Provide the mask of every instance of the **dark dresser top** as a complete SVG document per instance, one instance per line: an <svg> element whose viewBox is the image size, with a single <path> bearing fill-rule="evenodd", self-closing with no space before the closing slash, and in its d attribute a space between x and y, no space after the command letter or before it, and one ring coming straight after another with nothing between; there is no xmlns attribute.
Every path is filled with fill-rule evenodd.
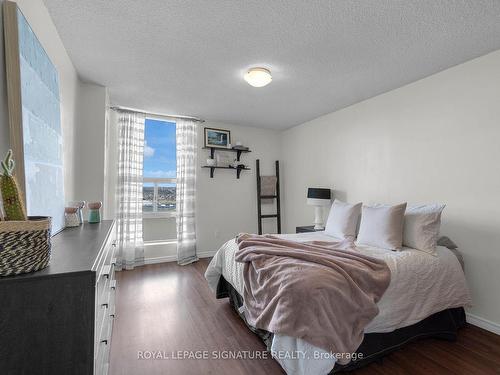
<svg viewBox="0 0 500 375"><path fill-rule="evenodd" d="M94 224L85 223L79 227L67 228L52 237L52 243L51 258L49 266L42 270L30 273L7 277L0 277L0 283L10 281L40 277L45 277L58 276L63 274L79 272L91 271L93 264L106 240L113 224L113 220L105 220L100 223Z"/></svg>

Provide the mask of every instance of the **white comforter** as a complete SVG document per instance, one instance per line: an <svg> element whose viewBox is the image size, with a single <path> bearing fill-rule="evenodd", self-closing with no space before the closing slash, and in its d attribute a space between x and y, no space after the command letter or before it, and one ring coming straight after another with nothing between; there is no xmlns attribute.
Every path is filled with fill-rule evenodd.
<svg viewBox="0 0 500 375"><path fill-rule="evenodd" d="M437 247L437 257L414 249L406 248L398 252L373 247L358 245L359 251L366 255L385 260L391 271L391 281L389 287L378 304L379 313L365 329L365 333L376 332L389 332L418 322L433 314L446 309L468 305L471 301L464 274L457 257L447 248ZM336 360L321 350L300 339L274 334L271 350L276 354L276 359L288 374L327 374L333 367ZM237 245L234 239L225 243L217 252L208 267L205 276L211 289L215 291L221 274L243 297L242 263L235 262L234 258ZM316 240L331 241L336 239L321 232L279 235L284 238L300 242ZM291 358L283 352L294 353L296 358Z"/></svg>

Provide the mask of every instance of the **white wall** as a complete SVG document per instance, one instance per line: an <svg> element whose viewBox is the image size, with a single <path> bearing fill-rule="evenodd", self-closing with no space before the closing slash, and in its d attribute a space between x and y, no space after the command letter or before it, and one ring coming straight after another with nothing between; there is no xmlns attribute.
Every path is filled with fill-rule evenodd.
<svg viewBox="0 0 500 375"><path fill-rule="evenodd" d="M214 252L225 242L241 232L257 233L257 209L255 159L261 159L261 175L274 175L274 162L280 159L280 132L276 131L256 128L236 126L220 123L207 122L199 126L198 142L199 146L198 157L199 168L197 178L197 248L199 253ZM230 170L215 170L214 179L210 178L209 170L200 168L206 164L206 160L209 155L209 150L200 149L204 145L203 127L221 128L230 130L233 145L239 140L251 149L251 153L242 154L241 162L249 166L252 171L242 171L240 179L236 179L236 171ZM264 232L275 232L276 224L276 219L263 219L267 221ZM272 207L266 207L269 211Z"/></svg>
<svg viewBox="0 0 500 375"><path fill-rule="evenodd" d="M109 220L115 218L115 207L116 201L115 199L116 193L118 153L118 142L117 123L118 119L116 111L108 110L106 115L105 144L105 153L104 158L105 162L104 181L103 218Z"/></svg>
<svg viewBox="0 0 500 375"><path fill-rule="evenodd" d="M74 133L75 139L74 153L77 155L74 162L75 170L75 200L95 201L104 201L104 197L105 175L106 171L105 164L105 150L107 122L106 117L107 92L106 88L95 84L79 82L78 89L77 126Z"/></svg>
<svg viewBox="0 0 500 375"><path fill-rule="evenodd" d="M475 305L468 312L500 325L500 176L498 165L500 158L500 50L403 87L311 121L284 132L282 141L285 170L285 223L287 231L294 231L294 226L312 223L313 209L306 205L305 193L307 186L322 186L334 188L336 197L353 202L441 202L447 205L443 215L442 233L451 237L460 247L465 259L467 277Z"/></svg>

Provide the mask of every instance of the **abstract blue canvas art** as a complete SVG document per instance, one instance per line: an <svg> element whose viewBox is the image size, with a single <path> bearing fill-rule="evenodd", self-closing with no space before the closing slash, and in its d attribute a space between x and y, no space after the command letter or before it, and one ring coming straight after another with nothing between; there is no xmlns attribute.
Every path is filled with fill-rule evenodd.
<svg viewBox="0 0 500 375"><path fill-rule="evenodd" d="M64 209L63 150L61 126L59 86L58 72L23 15L18 8L17 12L21 89L23 144L24 152L26 208L29 216L52 216L52 233L56 233L64 228Z"/></svg>

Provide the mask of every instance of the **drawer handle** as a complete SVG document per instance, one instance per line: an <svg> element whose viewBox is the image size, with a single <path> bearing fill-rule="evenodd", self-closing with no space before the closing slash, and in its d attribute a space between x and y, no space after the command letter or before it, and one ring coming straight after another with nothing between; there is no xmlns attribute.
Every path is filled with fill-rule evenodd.
<svg viewBox="0 0 500 375"><path fill-rule="evenodd" d="M101 339L101 343L105 344L106 346L108 344L108 340L106 339L102 340Z"/></svg>
<svg viewBox="0 0 500 375"><path fill-rule="evenodd" d="M109 279L111 271L111 266L107 265L103 267L102 275L107 278Z"/></svg>
<svg viewBox="0 0 500 375"><path fill-rule="evenodd" d="M112 258L111 263L111 265L116 266L117 262L117 258Z"/></svg>
<svg viewBox="0 0 500 375"><path fill-rule="evenodd" d="M115 247L116 247L116 241L113 241L112 246Z"/></svg>
<svg viewBox="0 0 500 375"><path fill-rule="evenodd" d="M108 303L105 303L101 305L102 307L107 309L109 307Z"/></svg>
<svg viewBox="0 0 500 375"><path fill-rule="evenodd" d="M116 280L112 280L111 283L111 288L112 290L116 290Z"/></svg>
<svg viewBox="0 0 500 375"><path fill-rule="evenodd" d="M115 318L115 314L110 314L110 317Z"/></svg>

